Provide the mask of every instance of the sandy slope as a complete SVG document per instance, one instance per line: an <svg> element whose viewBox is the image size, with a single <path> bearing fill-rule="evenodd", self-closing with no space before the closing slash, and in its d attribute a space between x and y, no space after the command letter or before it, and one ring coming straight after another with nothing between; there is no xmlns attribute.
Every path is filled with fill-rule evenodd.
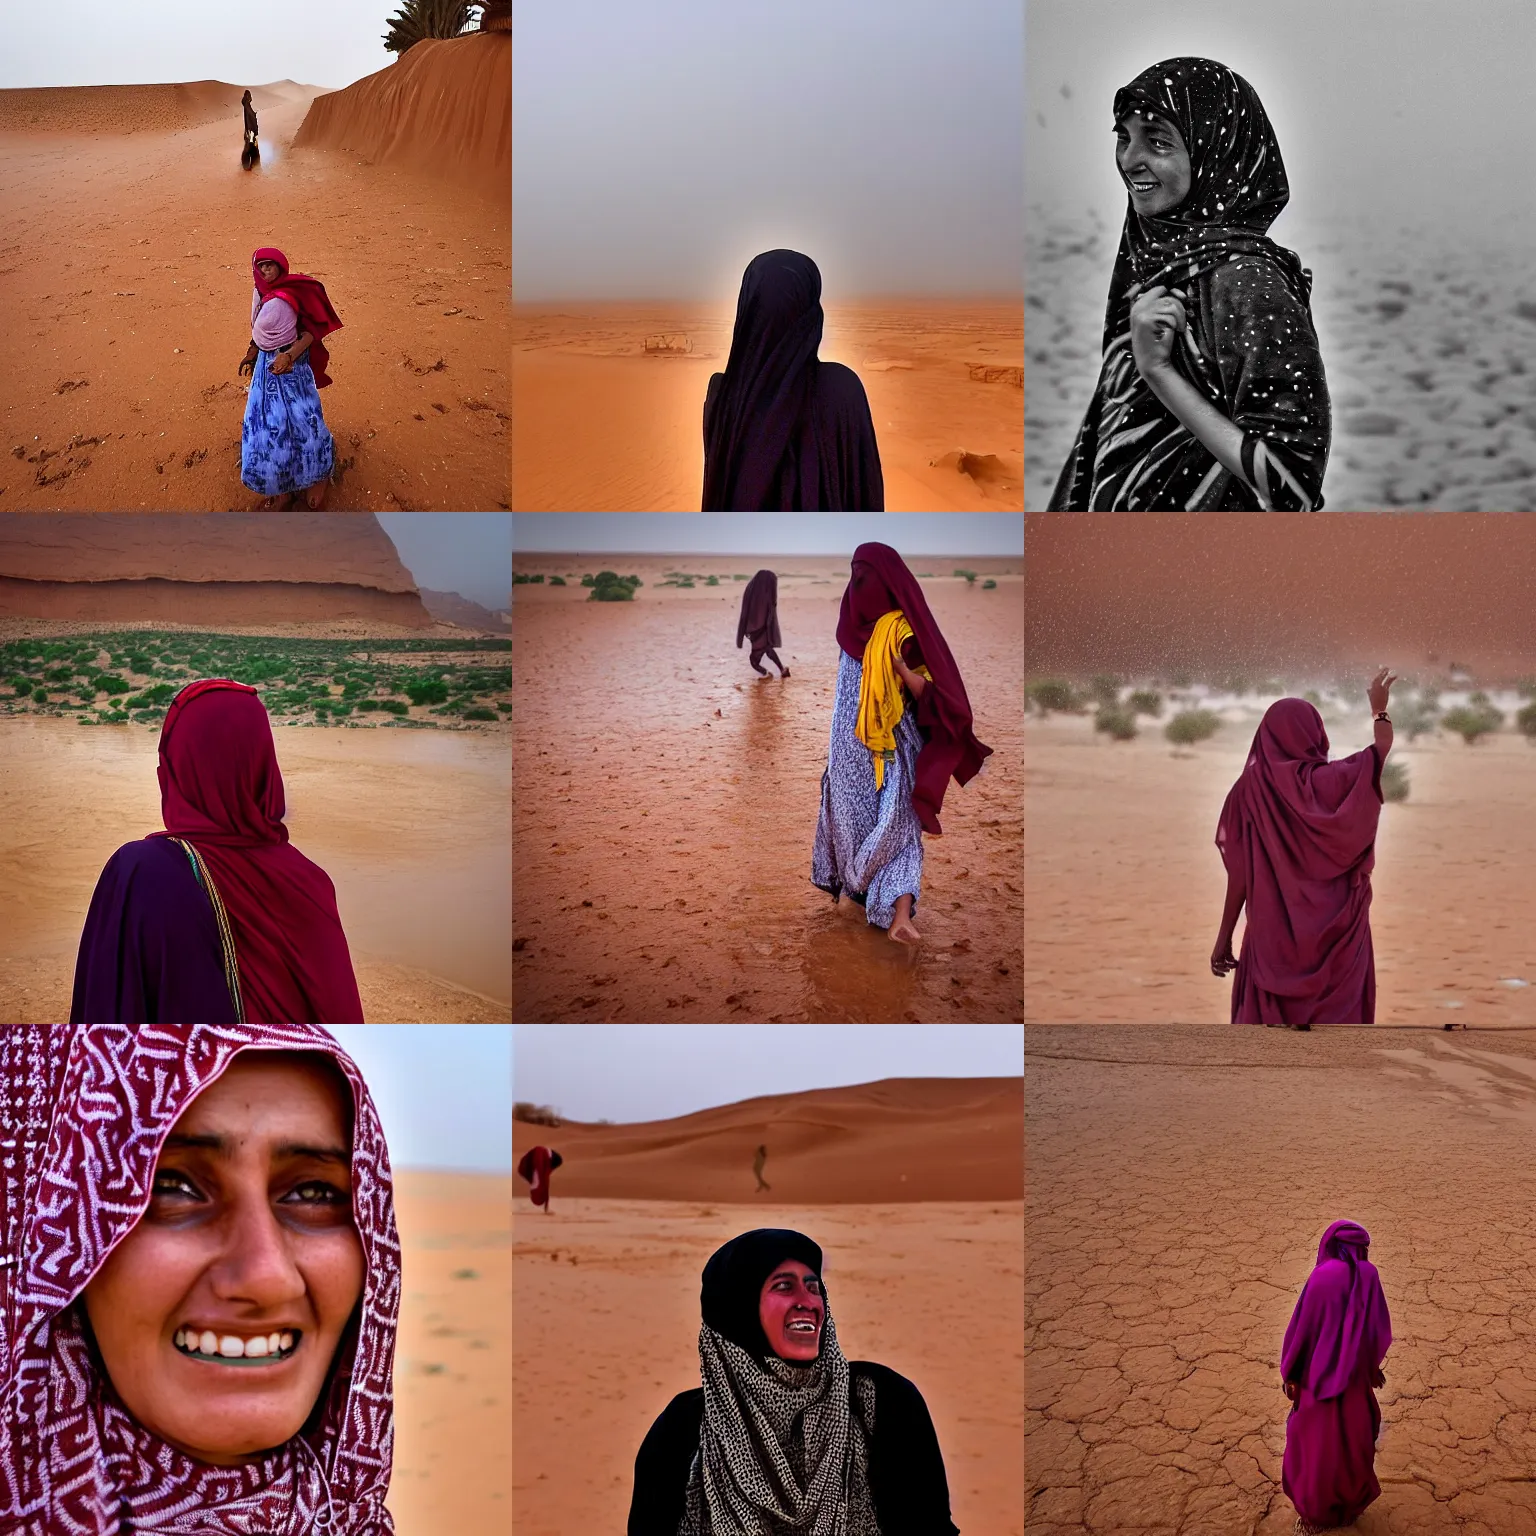
<svg viewBox="0 0 1536 1536"><path fill-rule="evenodd" d="M1127 1536L1289 1536L1296 1514L1279 1488L1287 1409L1277 1368L1284 1328L1328 1222L1348 1215L1368 1229L1394 1324L1375 1467L1384 1493L1352 1529L1364 1536L1509 1536L1536 1529L1536 1491L1529 1460L1536 1392L1527 1303L1536 1279L1536 1238L1525 1215L1536 1198L1536 1060L1530 1036L1242 1030L1221 1035L1197 1027L1123 1031L1040 1028L1030 1031L1026 1426L1030 1536L1077 1536L1085 1530Z"/></svg>
<svg viewBox="0 0 1536 1536"><path fill-rule="evenodd" d="M949 575L955 561L914 557L915 569L936 573L924 590L962 670L981 740L995 749L982 775L946 794L940 839L927 838L917 925L925 938L918 954L889 941L847 897L837 907L808 881L836 670L835 615L847 577L846 561L776 559L787 679L758 679L734 644L741 585L730 578L765 563L754 556L681 557L687 570L724 576L722 587L683 590L656 585L672 561L647 556L516 556L515 570L576 573L610 567L646 582L633 604L588 603L580 586L514 588L514 889L515 1011L519 1020L1018 1021L1021 1017L1021 585L1018 560L964 562L999 587L971 590Z"/></svg>
<svg viewBox="0 0 1536 1536"><path fill-rule="evenodd" d="M1022 1198L1023 1077L1017 1078L888 1079L862 1085L760 1097L665 1121L614 1125L568 1123L554 1127L514 1121L514 1159L538 1143L557 1147L565 1163L556 1176L556 1197L746 1200L757 1190L751 1164L759 1144L769 1151L764 1177L777 1201L805 1204L943 1200L1016 1200Z"/></svg>
<svg viewBox="0 0 1536 1536"><path fill-rule="evenodd" d="M518 402L514 432L515 507L519 510L697 510L703 469L702 409L710 374L725 369L735 312L708 304L518 304L514 317L514 383ZM870 401L885 481L887 510L1020 510L1022 440L1020 381L1022 322L1019 303L917 301L827 306L822 358L847 364L858 372ZM644 355L647 336L687 337L692 351L675 355Z"/></svg>
<svg viewBox="0 0 1536 1536"><path fill-rule="evenodd" d="M276 244L300 270L323 280L345 327L329 341L332 385L320 393L341 466L332 508L493 510L507 505L509 194L480 195L451 180L330 150L289 148L310 99L278 100L261 112L261 169L241 172L239 103L221 118L184 127L174 99L134 106L89 92L136 89L93 87L46 133L5 132L8 93L0 92L0 202L6 213L0 269L11 311L8 366L0 377L0 507L15 509L241 509L258 501L239 480L239 438L248 382L236 374L249 337L251 252Z"/></svg>

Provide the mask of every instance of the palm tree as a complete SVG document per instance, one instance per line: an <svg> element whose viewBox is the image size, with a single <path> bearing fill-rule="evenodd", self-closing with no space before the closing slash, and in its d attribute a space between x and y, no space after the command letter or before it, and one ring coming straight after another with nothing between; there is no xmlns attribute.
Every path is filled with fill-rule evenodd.
<svg viewBox="0 0 1536 1536"><path fill-rule="evenodd" d="M414 44L424 39L455 38L466 30L473 18L472 13L483 8L469 0L402 0L402 9L388 21L389 31L383 39L385 50L402 55Z"/></svg>

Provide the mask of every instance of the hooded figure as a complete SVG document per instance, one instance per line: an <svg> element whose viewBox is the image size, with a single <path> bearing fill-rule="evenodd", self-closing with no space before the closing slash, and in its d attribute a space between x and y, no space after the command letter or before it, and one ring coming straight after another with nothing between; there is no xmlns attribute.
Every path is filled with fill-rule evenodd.
<svg viewBox="0 0 1536 1536"><path fill-rule="evenodd" d="M1231 1022L1309 1026L1314 1023L1374 1023L1375 981L1369 915L1375 835L1383 799L1380 784L1382 761L1375 745L1332 763L1328 761L1329 742L1319 711L1304 699L1286 698L1271 704L1253 738L1245 768L1224 802L1215 838L1230 880L1247 904L1247 926L1233 984Z"/></svg>
<svg viewBox="0 0 1536 1536"><path fill-rule="evenodd" d="M161 726L158 773L165 830L119 848L102 871L87 915L77 961L71 1018L78 1022L360 1022L361 1004L331 879L289 843L284 788L267 713L255 688L227 680L205 680L189 685L175 698Z"/></svg>
<svg viewBox="0 0 1536 1536"><path fill-rule="evenodd" d="M1382 1417L1372 1388L1385 1383L1380 1367L1392 1339L1390 1318L1378 1271L1367 1257L1370 1235L1354 1221L1332 1222L1320 1241L1316 1264L1296 1304L1283 1341L1281 1373L1293 1406L1287 1421L1282 1483L1306 1528L1320 1530L1350 1525L1381 1492L1374 1470L1374 1452Z"/></svg>
<svg viewBox="0 0 1536 1536"><path fill-rule="evenodd" d="M752 644L749 659L753 669L765 676L769 675L759 663L765 652L786 678L789 674L777 655L776 647L782 643L777 616L777 579L775 571L761 569L753 576L743 591L739 618L736 645L740 648L744 638L750 637Z"/></svg>
<svg viewBox="0 0 1536 1536"><path fill-rule="evenodd" d="M820 271L809 257L783 249L764 252L749 263L742 281L731 348L725 372L710 376L704 411L705 462L702 507L705 511L846 510L884 511L884 496L878 449L867 398L858 376L846 366L817 359L823 326Z"/></svg>
<svg viewBox="0 0 1536 1536"><path fill-rule="evenodd" d="M545 1209L548 1214L551 1190L550 1179L552 1172L562 1166L563 1160L558 1152L540 1145L530 1149L518 1163L517 1174L530 1185L529 1196L532 1203Z"/></svg>
<svg viewBox="0 0 1536 1536"><path fill-rule="evenodd" d="M328 1034L309 1025L131 1027L116 1024L35 1026L0 1030L0 1134L8 1150L0 1207L0 1524L8 1536L63 1536L67 1533L268 1533L272 1536L390 1536L394 1527L385 1503L392 1464L392 1366L400 1293L400 1257L387 1149L376 1111L358 1069ZM144 1228L161 1264L198 1277L186 1300L216 1316L272 1309L304 1330L288 1381L314 1379L315 1399L262 1404L258 1410L296 1423L290 1438L232 1464L210 1464L138 1416L127 1400L150 1402L177 1425L197 1424L203 1393L214 1410L226 1405L215 1378L237 1367L176 1359L172 1316L154 1316L173 1288L140 1299L147 1316L114 1317L109 1340L92 1282L120 1284L102 1271L121 1265L152 1203L185 1216L186 1176L158 1172L175 1124L233 1066L298 1051L320 1065L296 1070L334 1074L351 1126L347 1165L313 1162L280 1166L289 1196L321 1191L296 1180L322 1177L330 1192L323 1217L314 1207L295 1219L309 1233L354 1231L362 1262L360 1296L321 1372L301 1354L337 1332L336 1293L313 1281L294 1292L244 1267L240 1297L219 1300L209 1271L230 1264L219 1245L238 1240L239 1222L189 1238L164 1221ZM113 1380L108 1357L131 1358L138 1368Z"/></svg>
<svg viewBox="0 0 1536 1536"><path fill-rule="evenodd" d="M253 105L251 90L247 89L243 92L242 100L244 123L244 131L247 136L255 136L259 134L258 118Z"/></svg>
<svg viewBox="0 0 1536 1536"><path fill-rule="evenodd" d="M1189 154L1190 190L1178 204L1152 216L1138 213L1130 197L1109 291L1100 375L1091 401L1050 503L1050 510L1320 510L1331 433L1329 396L1309 307L1311 277L1294 253L1274 243L1265 233L1289 200L1289 188L1280 149L1262 104L1250 83L1222 64L1202 58L1173 58L1152 66L1116 94L1113 110L1117 126L1133 115L1174 124ZM1233 476L1157 396L1135 367L1130 338L1130 306L1144 291L1159 286L1184 296L1188 327L1173 345L1172 365L1242 433L1242 477Z"/></svg>
<svg viewBox="0 0 1536 1536"><path fill-rule="evenodd" d="M703 1387L676 1396L653 1425L638 1453L627 1536L775 1536L791 1530L810 1536L959 1536L951 1517L943 1460L926 1404L914 1383L882 1365L845 1359L839 1347L823 1276L823 1252L811 1239L790 1229L757 1229L729 1241L710 1258L702 1274L699 1352ZM790 1323L814 1322L813 1332L789 1332Z"/></svg>

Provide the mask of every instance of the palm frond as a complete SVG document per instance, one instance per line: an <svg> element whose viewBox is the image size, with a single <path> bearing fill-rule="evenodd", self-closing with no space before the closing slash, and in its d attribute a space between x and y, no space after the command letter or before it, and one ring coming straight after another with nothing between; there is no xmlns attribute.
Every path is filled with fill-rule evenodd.
<svg viewBox="0 0 1536 1536"><path fill-rule="evenodd" d="M402 55L414 44L424 39L455 38L466 30L481 7L470 0L404 0L401 9L388 20L389 31L383 37L384 49Z"/></svg>

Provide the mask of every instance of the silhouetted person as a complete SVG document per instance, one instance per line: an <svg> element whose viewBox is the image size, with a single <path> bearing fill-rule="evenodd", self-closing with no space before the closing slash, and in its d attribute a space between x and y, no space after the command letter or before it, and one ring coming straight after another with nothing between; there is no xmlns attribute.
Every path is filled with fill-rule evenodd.
<svg viewBox="0 0 1536 1536"><path fill-rule="evenodd" d="M550 1213L551 1173L563 1164L563 1160L558 1152L540 1145L529 1150L518 1164L518 1173L530 1186L530 1198L533 1203L543 1207L545 1214Z"/></svg>
<svg viewBox="0 0 1536 1536"><path fill-rule="evenodd" d="M760 1145L758 1149L754 1160L753 1169L758 1182L755 1192L772 1188L763 1180L762 1175L766 1160L767 1154L765 1146Z"/></svg>
<svg viewBox="0 0 1536 1536"><path fill-rule="evenodd" d="M252 102L251 91L245 90L242 99L244 124L242 157L242 165L246 170L259 158L259 127L257 115Z"/></svg>

